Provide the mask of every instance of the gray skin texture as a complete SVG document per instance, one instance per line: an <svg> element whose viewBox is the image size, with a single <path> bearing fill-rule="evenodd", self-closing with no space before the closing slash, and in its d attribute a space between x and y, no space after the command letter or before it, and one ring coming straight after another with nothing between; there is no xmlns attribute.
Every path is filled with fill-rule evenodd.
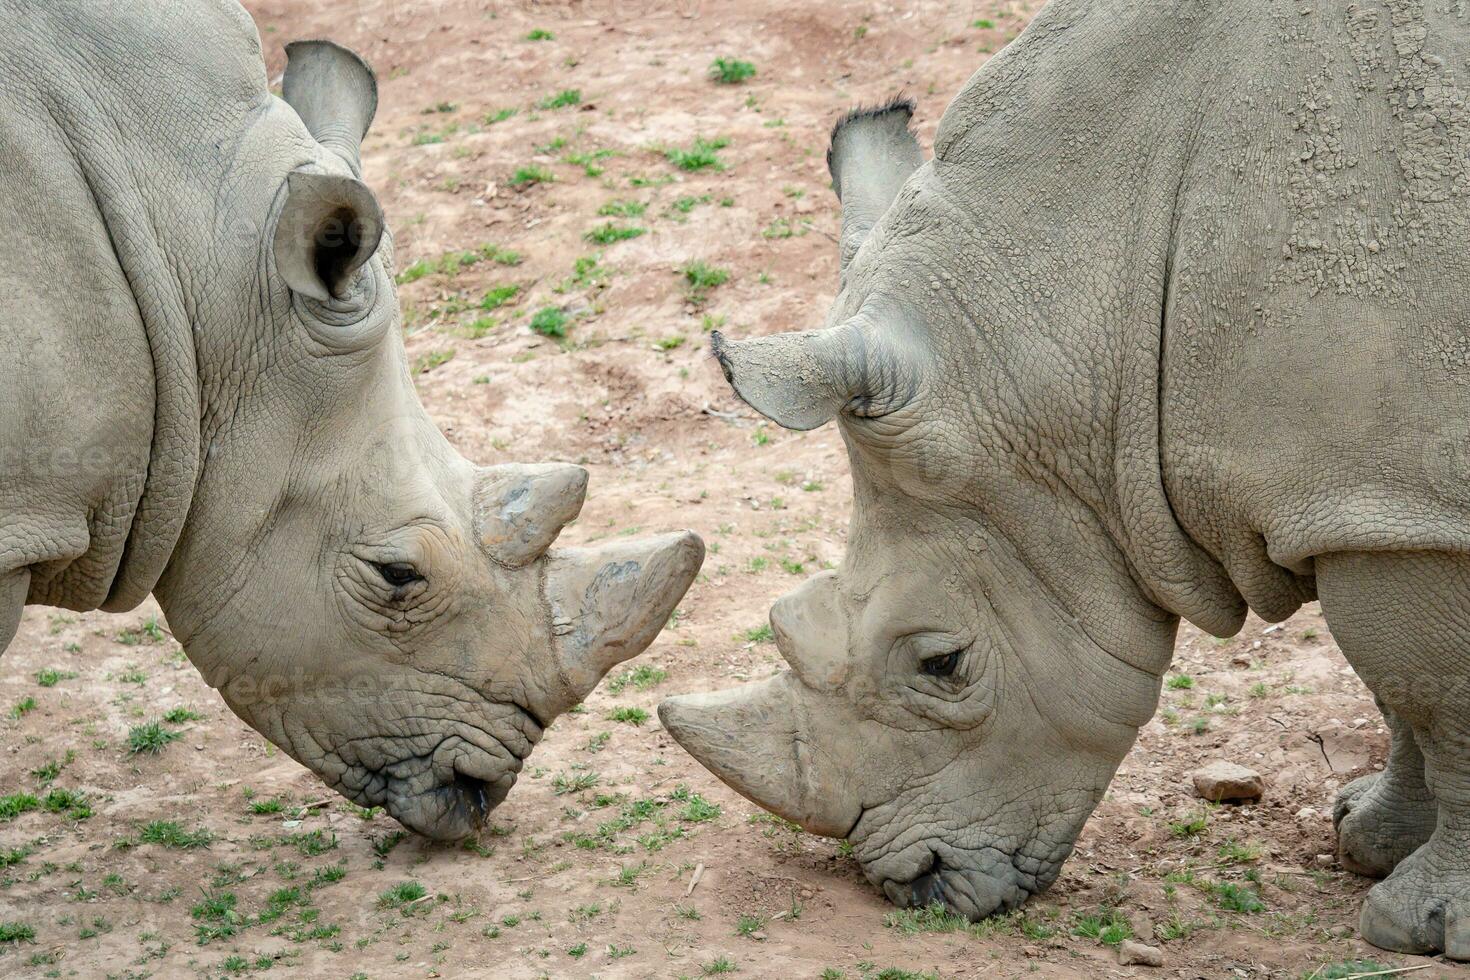
<svg viewBox="0 0 1470 980"><path fill-rule="evenodd" d="M258 34L244 10L230 2L0 2L9 42L0 47L0 391L0 650L10 641L24 604L126 611L154 592L191 660L239 716L355 803L381 806L410 829L443 840L472 834L508 791L547 723L583 699L605 672L650 644L699 568L704 546L691 532L599 549L550 549L582 504L588 474L570 465L476 467L454 452L424 412L405 363L390 241L373 193L359 181L358 147L377 105L373 74L354 54L322 41L291 45L283 99L269 94Z"/></svg>
<svg viewBox="0 0 1470 980"><path fill-rule="evenodd" d="M824 329L713 346L729 380L747 403L782 425L807 430L835 417L847 445L856 495L845 561L774 604L770 621L791 671L740 689L670 698L659 711L673 737L738 792L817 833L848 837L867 875L901 906L941 902L972 919L1013 908L1050 884L1157 700L1180 617L1222 637L1238 632L1248 608L1279 621L1319 594L1336 639L1390 716L1395 741L1389 771L1345 789L1337 813L1344 863L1385 879L1363 906L1362 934L1384 948L1470 957L1470 349L1470 122L1460 78L1470 57L1470 14L1412 0L1307 5L1053 0L1017 40L974 75L940 120L932 161L922 162L902 104L852 114L836 131L829 160L843 209L841 288Z"/></svg>

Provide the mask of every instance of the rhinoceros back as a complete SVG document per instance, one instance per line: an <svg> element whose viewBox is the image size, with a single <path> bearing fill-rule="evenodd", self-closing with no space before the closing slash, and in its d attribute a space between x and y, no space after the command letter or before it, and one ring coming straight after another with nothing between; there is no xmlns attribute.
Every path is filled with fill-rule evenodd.
<svg viewBox="0 0 1470 980"><path fill-rule="evenodd" d="M1281 594L1310 588L1313 556L1344 549L1470 549L1470 68L1470 10L1406 0L1372 4L1264 4L1217 19L1213 45L1198 47L1214 80L1190 152L1175 218L1165 335L1161 430L1166 483L1181 523L1222 561L1252 607L1281 613Z"/></svg>
<svg viewBox="0 0 1470 980"><path fill-rule="evenodd" d="M245 103L265 96L258 38L236 4L157 2L0 2L8 40L0 49L0 297L0 522L0 573L29 568L28 601L77 608L128 608L144 598L161 572L186 515L198 460L198 402L183 243L210 231L197 188L220 184L208 161Z"/></svg>

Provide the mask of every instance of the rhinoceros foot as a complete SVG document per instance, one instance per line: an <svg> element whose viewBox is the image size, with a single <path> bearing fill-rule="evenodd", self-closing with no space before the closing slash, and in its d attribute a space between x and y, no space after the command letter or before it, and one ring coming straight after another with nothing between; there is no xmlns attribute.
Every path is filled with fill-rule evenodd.
<svg viewBox="0 0 1470 980"><path fill-rule="evenodd" d="M1338 862L1349 871L1372 878L1385 878L1404 860L1430 839L1436 823L1438 808L1432 795L1408 793L1385 773L1374 773L1354 781L1340 790L1334 809L1334 823L1338 831Z"/></svg>

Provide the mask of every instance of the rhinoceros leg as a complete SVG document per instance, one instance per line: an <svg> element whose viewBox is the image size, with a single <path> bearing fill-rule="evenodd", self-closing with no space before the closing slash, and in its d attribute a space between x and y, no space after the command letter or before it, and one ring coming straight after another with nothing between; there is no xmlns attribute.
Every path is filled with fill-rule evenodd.
<svg viewBox="0 0 1470 980"><path fill-rule="evenodd" d="M1339 791L1334 810L1334 824L1338 833L1339 860L1343 868L1373 878L1385 878L1403 860L1428 841L1436 825L1438 804L1425 782L1423 755L1409 725L1379 698L1378 703L1391 732L1392 744L1386 770L1359 778Z"/></svg>
<svg viewBox="0 0 1470 980"><path fill-rule="evenodd" d="M4 652L13 638L23 614L29 586L30 570L22 569L0 575L0 653Z"/></svg>
<svg viewBox="0 0 1470 980"><path fill-rule="evenodd" d="M1319 593L1330 628L1358 674L1412 735L1424 759L1424 784L1438 802L1437 822L1427 841L1397 864L1391 875L1371 889L1362 909L1360 928L1365 940L1388 950L1424 955L1442 951L1451 959L1470 960L1470 557L1430 552L1388 552L1326 555L1316 561Z"/></svg>

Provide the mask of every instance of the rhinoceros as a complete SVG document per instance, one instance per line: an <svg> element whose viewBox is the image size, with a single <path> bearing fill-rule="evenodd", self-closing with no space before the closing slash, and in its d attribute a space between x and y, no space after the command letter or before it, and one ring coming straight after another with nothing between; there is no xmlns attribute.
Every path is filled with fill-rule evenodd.
<svg viewBox="0 0 1470 980"><path fill-rule="evenodd" d="M342 794L434 839L468 836L505 796L548 723L585 697L608 669L647 648L698 571L704 546L690 531L586 550L549 547L582 506L588 473L572 464L474 466L453 450L422 409L405 361L390 242L380 205L362 180L358 148L376 109L376 80L362 59L329 41L292 43L280 98L270 94L258 33L235 2L2 0L8 42L0 47L0 460L0 651L10 643L26 603L122 612L154 593L188 656L240 717Z"/></svg>
<svg viewBox="0 0 1470 980"><path fill-rule="evenodd" d="M846 559L774 604L769 620L790 671L730 691L672 697L659 709L664 725L696 758L741 794L816 833L848 838L868 878L898 905L941 903L971 919L1014 908L1051 884L1138 732L1154 713L1181 617L1222 638L1238 632L1248 609L1277 622L1318 596L1337 642L1384 709L1393 733L1388 770L1347 786L1336 805L1342 863L1381 876L1361 910L1362 935L1383 948L1470 957L1470 89L1470 16L1461 5L1395 0L1332 3L1052 0L1013 44L980 68L944 113L926 162L903 101L851 113L834 130L828 161L841 208L839 292L823 328L713 345L738 396L777 424L803 431L837 419L855 482Z"/></svg>

